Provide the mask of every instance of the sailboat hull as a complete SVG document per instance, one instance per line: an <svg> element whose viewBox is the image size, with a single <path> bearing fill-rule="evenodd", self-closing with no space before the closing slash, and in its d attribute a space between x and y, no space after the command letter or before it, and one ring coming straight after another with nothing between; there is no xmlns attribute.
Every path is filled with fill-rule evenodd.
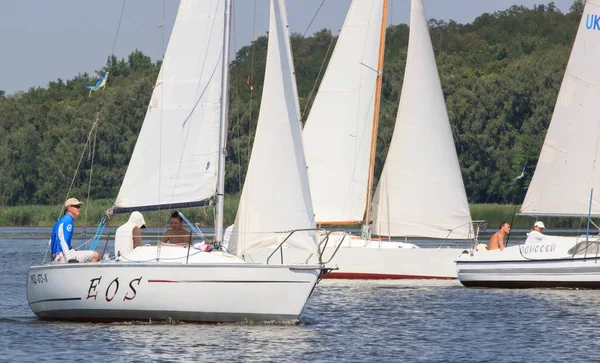
<svg viewBox="0 0 600 363"><path fill-rule="evenodd" d="M321 273L319 266L271 266L242 263L224 264L176 264L167 262L139 263L118 263L110 262L94 264L56 264L33 266L29 269L27 287L28 302L32 311L40 318L58 320L81 321L164 320L168 319L200 322L293 321L297 320Z"/></svg>
<svg viewBox="0 0 600 363"><path fill-rule="evenodd" d="M328 265L337 268L324 278L333 279L379 280L384 279L457 279L455 260L466 250L463 248L410 248L415 245L398 242L365 241L361 239L354 239L349 243L343 243ZM305 252L284 247L283 263L305 263L308 257L308 263L318 263L316 256L311 256ZM272 251L272 248L252 253L249 260L256 262L264 262ZM327 247L323 255L324 262L335 253L335 247ZM281 263L281 253L277 252L269 261L269 263Z"/></svg>
<svg viewBox="0 0 600 363"><path fill-rule="evenodd" d="M585 245L585 238L547 236L543 243L512 246L502 250L473 252L462 255L456 262L458 279L466 287L526 288L549 287L580 288L600 289L600 257L597 252L593 253L581 253L580 246ZM573 254L578 249L580 253ZM594 241L591 246L596 246Z"/></svg>

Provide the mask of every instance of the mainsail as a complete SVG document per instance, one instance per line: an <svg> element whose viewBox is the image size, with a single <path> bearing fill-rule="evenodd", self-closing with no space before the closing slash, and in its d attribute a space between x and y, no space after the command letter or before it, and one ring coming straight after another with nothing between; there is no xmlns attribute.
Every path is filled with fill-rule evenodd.
<svg viewBox="0 0 600 363"><path fill-rule="evenodd" d="M552 118L544 142L534 175L521 208L520 214L537 216L548 215L571 216L588 216L591 190L594 189L591 210L592 216L600 216L600 170L596 171L600 155L600 115L598 107L600 99L600 26L600 0L587 0L557 100Z"/></svg>
<svg viewBox="0 0 600 363"><path fill-rule="evenodd" d="M369 154L373 131L373 120L379 50L380 48L383 0L353 0L333 53L303 131L304 142L307 161L309 168L309 178L316 222L323 223L357 222L363 219L367 201L367 190L369 163Z"/></svg>
<svg viewBox="0 0 600 363"><path fill-rule="evenodd" d="M408 50L404 80L394 132L386 160L373 201L373 234L389 236L412 236L438 238L465 239L469 237L471 226L470 212L452 134L432 46L422 0L413 0L411 4L410 31Z"/></svg>
<svg viewBox="0 0 600 363"><path fill-rule="evenodd" d="M235 222L228 248L233 255L244 256L252 251L280 243L293 229L306 229L315 227L302 141L301 126L298 100L285 6L283 0L271 0L269 39L263 93L254 144ZM300 232L292 235L288 244L294 247L311 250L315 247L315 232Z"/></svg>
<svg viewBox="0 0 600 363"><path fill-rule="evenodd" d="M224 14L225 0L182 0L164 59L140 133L125 176L115 203L116 211L140 210L200 205L216 194L216 188L221 96L223 69Z"/></svg>

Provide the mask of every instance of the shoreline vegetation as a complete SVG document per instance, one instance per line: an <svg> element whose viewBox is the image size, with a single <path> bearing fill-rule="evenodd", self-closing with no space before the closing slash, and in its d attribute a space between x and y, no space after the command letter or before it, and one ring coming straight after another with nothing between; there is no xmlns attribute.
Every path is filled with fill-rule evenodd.
<svg viewBox="0 0 600 363"><path fill-rule="evenodd" d="M31 226L53 226L63 212L62 204L58 205L35 205L13 206L0 206L0 227ZM105 211L112 207L113 201L109 199L91 200L80 199L83 203L80 216L76 219L76 226L83 226L92 227L97 226L101 218L105 215ZM214 225L214 206L204 208L188 208L180 210L190 221L204 227ZM161 227L169 225L170 215L175 210L163 210L159 211L143 212L147 227ZM239 194L225 199L224 212L224 225L227 226L233 223L239 199ZM119 226L129 219L130 213L114 214L108 226Z"/></svg>
<svg viewBox="0 0 600 363"><path fill-rule="evenodd" d="M62 205L25 205L23 206L0 206L0 227L29 226L52 226L62 214ZM519 205L503 204L470 204L471 217L473 221L486 221L483 230L492 231L496 229L502 221L512 222L512 228L527 229L536 221L534 217L514 215L519 209ZM75 225L91 227L96 226L107 209L112 206L112 200L106 199L85 201L80 215ZM586 230L586 218L539 217L549 229L571 229ZM205 208L189 208L181 210L190 221L204 227L210 227L214 225L214 206ZM159 227L168 226L171 210L143 212L148 227ZM228 226L235 221L240 194L225 198L224 215L224 225ZM126 222L130 214L126 213L113 216L109 226L118 226Z"/></svg>

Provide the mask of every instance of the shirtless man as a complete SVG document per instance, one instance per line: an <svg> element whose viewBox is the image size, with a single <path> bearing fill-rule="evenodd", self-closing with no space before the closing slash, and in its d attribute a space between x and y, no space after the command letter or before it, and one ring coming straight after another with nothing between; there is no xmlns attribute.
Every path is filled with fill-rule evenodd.
<svg viewBox="0 0 600 363"><path fill-rule="evenodd" d="M189 232L182 228L183 219L176 210L171 214L170 223L171 229L166 232L163 237L161 242L165 243L168 242L175 244L188 244L190 240L190 236Z"/></svg>
<svg viewBox="0 0 600 363"><path fill-rule="evenodd" d="M505 238L510 232L510 224L505 221L500 224L499 231L497 232L490 238L488 246L488 250L496 250L498 249L503 250L505 246L504 242Z"/></svg>

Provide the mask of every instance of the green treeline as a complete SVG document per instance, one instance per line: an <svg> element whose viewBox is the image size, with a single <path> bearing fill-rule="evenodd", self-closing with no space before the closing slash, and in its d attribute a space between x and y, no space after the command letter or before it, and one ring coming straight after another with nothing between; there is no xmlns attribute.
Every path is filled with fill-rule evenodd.
<svg viewBox="0 0 600 363"><path fill-rule="evenodd" d="M0 206L0 226L52 226L62 213L62 204L54 205L26 205L7 207ZM530 229L534 220L530 217L514 215L517 210L518 205L502 204L470 204L470 210L473 221L485 221L481 226L481 231L495 231L502 221L507 221L516 229ZM96 199L83 205L80 216L77 220L77 226L86 226L89 233L94 231L89 229L93 228L104 215L106 210L112 206L114 199ZM587 223L587 218L574 218L546 217L543 222L552 229L575 229L585 234ZM188 219L201 226L214 226L214 208L189 208L182 211ZM240 194L226 196L224 208L224 225L230 225L234 222L239 201ZM143 212L148 227L167 227L171 211ZM110 226L118 226L127 221L129 214L120 214L113 216Z"/></svg>
<svg viewBox="0 0 600 363"><path fill-rule="evenodd" d="M518 6L492 14L484 14L469 24L430 20L430 31L467 193L471 203L521 203L533 173L553 109L583 8L582 0L575 0L568 14L561 13L552 3L529 8ZM83 73L68 81L57 79L44 88L38 87L11 95L0 92L0 206L59 205L73 184L70 194L86 199L89 189L91 199L115 199L137 138L160 66L137 50L125 59L109 56L106 66L94 75ZM260 37L250 45L240 49L231 64L230 113L226 189L227 193L239 193L249 157L260 104L267 45L267 37ZM381 171L393 130L403 79L409 31L408 25L390 26L387 31L376 170L376 176ZM305 120L317 88L315 80L322 78L322 66L332 51L336 40L327 29L308 37L293 35L292 42L301 109ZM83 85L92 85L106 72L110 72L107 88L89 94ZM513 186L508 183L520 173L526 166L526 176ZM97 132L87 141L95 121Z"/></svg>

